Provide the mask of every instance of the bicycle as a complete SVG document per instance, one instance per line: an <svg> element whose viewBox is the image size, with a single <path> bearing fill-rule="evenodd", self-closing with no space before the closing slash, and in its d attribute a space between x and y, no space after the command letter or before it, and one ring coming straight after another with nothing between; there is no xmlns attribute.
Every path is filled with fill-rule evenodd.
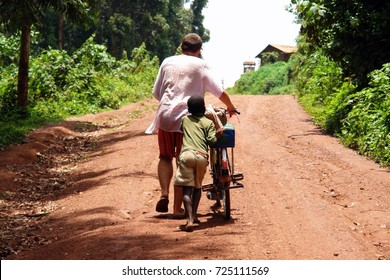
<svg viewBox="0 0 390 280"><path fill-rule="evenodd" d="M202 185L202 191L207 192L207 198L211 200L216 200L216 205L219 209L223 207L223 214L225 219L228 220L231 218L231 208L230 189L241 188L245 186L239 182L244 179L243 173L235 172L234 169L234 158L235 136L235 131L233 125L227 122L224 126L224 130L223 135L219 138L217 143L210 147L210 156L209 160L210 164L210 174L212 178L212 184ZM237 110L234 113L239 114Z"/></svg>

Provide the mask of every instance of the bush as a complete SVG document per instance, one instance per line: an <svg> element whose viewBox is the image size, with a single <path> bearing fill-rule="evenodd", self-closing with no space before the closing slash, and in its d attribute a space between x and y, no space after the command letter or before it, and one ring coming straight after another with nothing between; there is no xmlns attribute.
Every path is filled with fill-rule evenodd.
<svg viewBox="0 0 390 280"><path fill-rule="evenodd" d="M321 126L324 130L339 137L346 146L350 147L384 165L390 166L390 64L386 64L381 70L373 71L370 75L370 87L364 89L357 92L357 86L347 80L343 82L342 70L333 62L318 51L301 60L295 80L299 92L298 96L301 104L314 118L315 122Z"/></svg>
<svg viewBox="0 0 390 280"><path fill-rule="evenodd" d="M343 110L339 106L340 104L331 101L336 100L344 104L342 99L346 97L344 93L347 92L348 86L342 86L342 70L337 64L327 57L320 51L316 51L309 56L297 57L297 72L294 79L298 93L298 98L303 107L314 117L314 122L320 125L328 132L333 134L336 131L340 129L340 125L336 124L340 121L334 118Z"/></svg>
<svg viewBox="0 0 390 280"><path fill-rule="evenodd" d="M291 63L281 62L279 61L274 63L265 65L261 67L255 71L246 73L241 76L239 80L235 83L234 87L229 90L229 92L237 93L242 94L288 94L294 92L294 85L290 83L291 67Z"/></svg>
<svg viewBox="0 0 390 280"><path fill-rule="evenodd" d="M18 120L16 112L17 84L17 66L13 63L0 67L0 147L5 146L11 143L20 141L27 131L46 121L58 121L70 115L76 115L90 113L96 113L102 110L118 108L125 103L134 102L151 95L153 84L158 71L159 64L157 57L151 57L144 44L133 50L132 60L117 60L108 53L105 46L95 44L92 37L85 42L81 48L71 55L66 52L52 49L43 52L37 56L32 56L30 63L29 90L29 115L27 120Z"/></svg>
<svg viewBox="0 0 390 280"><path fill-rule="evenodd" d="M347 116L343 121L343 127L341 137L342 141L348 146L358 150L361 153L370 157L384 165L390 165L390 76L390 63L385 65L382 69L373 71L369 76L370 80L369 87L358 92L350 97L350 102L353 103L353 107Z"/></svg>

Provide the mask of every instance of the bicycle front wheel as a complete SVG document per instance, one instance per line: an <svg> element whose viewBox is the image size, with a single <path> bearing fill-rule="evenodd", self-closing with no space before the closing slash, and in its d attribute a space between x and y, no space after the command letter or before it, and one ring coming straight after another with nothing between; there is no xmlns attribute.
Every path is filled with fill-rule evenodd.
<svg viewBox="0 0 390 280"><path fill-rule="evenodd" d="M230 198L230 194L229 183L225 183L223 188L222 191L222 200L224 212L224 217L226 220L230 220L231 216L231 211Z"/></svg>

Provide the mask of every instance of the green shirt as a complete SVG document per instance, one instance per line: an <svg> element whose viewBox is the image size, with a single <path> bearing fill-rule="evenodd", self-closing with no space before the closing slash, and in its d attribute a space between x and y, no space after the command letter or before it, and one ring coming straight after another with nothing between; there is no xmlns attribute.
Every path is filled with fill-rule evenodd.
<svg viewBox="0 0 390 280"><path fill-rule="evenodd" d="M184 134L182 150L188 149L192 149L203 152L208 153L208 145L216 144L217 140L216 133L216 129L214 123L209 119L204 116L200 117L196 116L189 115L182 118L181 127Z"/></svg>

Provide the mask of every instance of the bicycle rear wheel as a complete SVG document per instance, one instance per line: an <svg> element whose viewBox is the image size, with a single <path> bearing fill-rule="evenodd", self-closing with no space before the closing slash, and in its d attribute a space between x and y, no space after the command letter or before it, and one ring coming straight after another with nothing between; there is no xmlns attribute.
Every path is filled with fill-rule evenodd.
<svg viewBox="0 0 390 280"><path fill-rule="evenodd" d="M229 183L227 183L229 182L225 183L223 188L222 191L222 201L224 212L224 217L226 220L230 220L231 216L231 212L230 195Z"/></svg>

